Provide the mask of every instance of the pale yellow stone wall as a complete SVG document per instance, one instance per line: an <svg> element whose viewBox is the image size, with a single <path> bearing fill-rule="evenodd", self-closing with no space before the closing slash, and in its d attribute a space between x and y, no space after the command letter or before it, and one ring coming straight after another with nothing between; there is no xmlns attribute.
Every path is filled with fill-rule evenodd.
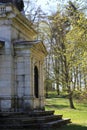
<svg viewBox="0 0 87 130"><path fill-rule="evenodd" d="M33 90L34 100L34 108L39 108L37 107L42 108L44 108L44 104L45 106L44 101L45 97L44 96L44 79L43 70L43 66L45 54L44 54L42 50L41 52L42 49L45 50L41 47L43 47L42 44L38 44L34 46L31 50L31 55L32 63L32 67L33 69L30 70L32 70L31 73L32 78L31 76L32 82L31 81L33 88L32 92ZM35 98L34 92L34 68L36 65L38 69L39 79L39 98Z"/></svg>

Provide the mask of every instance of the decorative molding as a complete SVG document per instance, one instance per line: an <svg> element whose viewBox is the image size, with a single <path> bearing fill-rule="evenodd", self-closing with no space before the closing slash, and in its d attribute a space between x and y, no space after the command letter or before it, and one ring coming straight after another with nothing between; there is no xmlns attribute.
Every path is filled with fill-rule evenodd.
<svg viewBox="0 0 87 130"><path fill-rule="evenodd" d="M5 21L3 20L7 19L11 19L12 21L12 26L16 28L16 29L21 31L21 32L25 34L23 35L27 35L25 36L30 37L31 41L32 39L36 39L37 35L37 32L33 29L32 24L24 15L23 16L19 10L18 12L18 9L13 5L9 3L10 4L0 4L0 16L1 20Z"/></svg>

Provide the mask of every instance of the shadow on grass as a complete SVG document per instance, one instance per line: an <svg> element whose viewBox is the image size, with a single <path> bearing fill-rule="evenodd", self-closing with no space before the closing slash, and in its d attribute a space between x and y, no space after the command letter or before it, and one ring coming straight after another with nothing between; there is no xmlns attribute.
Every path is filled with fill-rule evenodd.
<svg viewBox="0 0 87 130"><path fill-rule="evenodd" d="M48 106L46 107L57 109L61 109L68 108L68 106L66 105L58 105L52 104L54 105L50 104L45 106Z"/></svg>
<svg viewBox="0 0 87 130"><path fill-rule="evenodd" d="M69 124L71 125L68 125L64 127L60 128L60 130L87 130L87 127L85 126L78 125L74 124ZM54 129L57 130L59 129ZM52 130L54 130L53 128Z"/></svg>
<svg viewBox="0 0 87 130"><path fill-rule="evenodd" d="M87 108L87 105L85 104L79 106L82 106L78 108L78 110L83 111L83 110L87 111L87 109L84 108Z"/></svg>
<svg viewBox="0 0 87 130"><path fill-rule="evenodd" d="M55 128L49 128L45 130L87 130L87 127L85 126L78 125L72 124L64 126L63 127ZM26 130L42 130L40 129L23 129Z"/></svg>

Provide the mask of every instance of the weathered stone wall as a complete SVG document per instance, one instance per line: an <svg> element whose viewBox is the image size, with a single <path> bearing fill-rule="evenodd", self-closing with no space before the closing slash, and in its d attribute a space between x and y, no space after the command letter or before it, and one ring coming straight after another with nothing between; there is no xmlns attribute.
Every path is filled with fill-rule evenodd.
<svg viewBox="0 0 87 130"><path fill-rule="evenodd" d="M38 44L36 45L38 46L34 46L31 50L31 65L32 63L31 67L32 65L31 77L32 81L31 79L32 83L31 81L33 88L34 102L34 106L33 107L37 109L44 109L44 104L45 106L44 101L44 79L43 68L44 58L44 54L41 52L42 48L41 49L42 46ZM38 75L39 81L38 79L39 85L38 83L39 87L38 85L39 88L38 90L39 96L39 98L36 98L34 92L34 84L35 86L34 81L34 67L37 66L38 70Z"/></svg>
<svg viewBox="0 0 87 130"><path fill-rule="evenodd" d="M0 49L0 99L1 97L0 101L1 109L5 110L5 108L6 108L10 109L11 107L11 99L10 101L12 93L11 90L12 92L12 87L14 83L13 68L13 56L12 52L13 53L11 49L11 40L10 42L11 38L11 32L9 24L8 27L5 23L5 22L4 20L2 24L2 21L0 21L0 40L5 41L5 43L4 47Z"/></svg>
<svg viewBox="0 0 87 130"><path fill-rule="evenodd" d="M20 44L18 44L16 43L14 47L15 47L15 72L16 82L15 86L17 89L16 88L16 93L15 93L18 97L22 98L23 96L24 102L24 106L26 110L26 108L31 109L43 109L44 107L44 86L43 73L43 69L44 55L41 53L39 52L38 54L38 50L34 48L33 47L33 43L32 45L28 43L27 44L27 45L20 42ZM36 65L38 69L38 98L35 97L35 85L34 76L35 74L34 69ZM21 43L21 47L20 45Z"/></svg>
<svg viewBox="0 0 87 130"><path fill-rule="evenodd" d="M22 45L17 47L15 45L15 58L14 56L15 60L15 88L16 92L15 90L15 95L20 98L23 98L24 102L25 103L23 103L19 101L19 105L22 109L22 104L24 109L25 108L27 107L28 108L30 107L29 98L30 94L31 96L30 88L31 90L31 79L30 81L31 76L30 73L31 75L30 64L30 52L29 48L28 51L26 46L22 46ZM22 47L22 51L20 48Z"/></svg>
<svg viewBox="0 0 87 130"><path fill-rule="evenodd" d="M25 42L35 40L36 36L36 33L30 25L31 25L27 19L23 16L11 5L4 5L4 12L1 4L0 13L0 40L5 42L5 44L4 46L0 48L0 109L3 111L12 111L16 110L43 109L44 107L44 90L43 71L43 65L45 54L44 50L45 51L44 47L42 43L38 43L38 41L34 42ZM35 92L35 79L34 75L35 75L34 69L36 65L38 72L38 97L36 97Z"/></svg>

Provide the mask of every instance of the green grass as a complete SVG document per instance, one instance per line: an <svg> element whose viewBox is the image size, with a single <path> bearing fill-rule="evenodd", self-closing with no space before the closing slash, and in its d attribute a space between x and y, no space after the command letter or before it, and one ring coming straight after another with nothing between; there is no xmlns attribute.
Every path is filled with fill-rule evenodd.
<svg viewBox="0 0 87 130"><path fill-rule="evenodd" d="M63 118L70 118L72 122L72 123L62 128L57 129L60 130L58 129L62 130L87 130L87 104L76 102L78 101L74 101L74 102L76 109L70 109L69 104L69 103L68 99L64 98L48 98L50 99L46 99L46 110L55 110L55 114L62 114L63 116ZM55 130L57 130L56 128Z"/></svg>

